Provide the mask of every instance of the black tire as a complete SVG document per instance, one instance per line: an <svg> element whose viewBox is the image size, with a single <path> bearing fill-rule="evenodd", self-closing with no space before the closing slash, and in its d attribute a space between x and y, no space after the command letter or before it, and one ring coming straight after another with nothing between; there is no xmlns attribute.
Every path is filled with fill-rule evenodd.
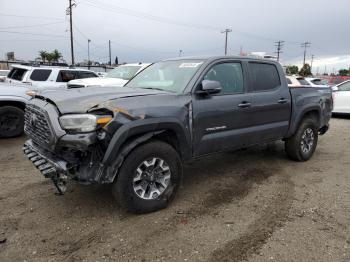
<svg viewBox="0 0 350 262"><path fill-rule="evenodd" d="M173 199L178 189L182 175L182 166L180 158L178 154L173 147L166 143L159 141L150 141L135 148L125 159L120 169L118 176L115 180L112 188L112 192L119 204L126 210L133 213L147 213L159 210L165 208ZM159 196L154 199L144 199L139 196L134 189L134 177L139 166L146 161L154 158L159 158L165 161L171 173L169 184L164 191Z"/></svg>
<svg viewBox="0 0 350 262"><path fill-rule="evenodd" d="M4 107L0 107L0 137L6 138L15 137L19 136L23 134L24 124L24 111L21 109L17 107L11 106L2 106Z"/></svg>
<svg viewBox="0 0 350 262"><path fill-rule="evenodd" d="M285 150L289 158L296 161L300 161L300 162L309 160L312 156L317 146L318 138L318 122L313 118L310 117L303 119L295 134L291 138L286 139L285 144ZM308 146L309 148L308 152L303 150L303 135L312 129L313 137L313 142L312 146Z"/></svg>

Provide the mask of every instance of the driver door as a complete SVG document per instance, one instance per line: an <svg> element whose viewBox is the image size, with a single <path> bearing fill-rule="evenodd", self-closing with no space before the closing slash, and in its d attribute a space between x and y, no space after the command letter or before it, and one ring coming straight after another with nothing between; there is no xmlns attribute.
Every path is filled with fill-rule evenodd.
<svg viewBox="0 0 350 262"><path fill-rule="evenodd" d="M193 103L193 124L194 136L193 155L198 156L225 150L243 147L248 141L247 133L245 129L250 126L249 115L250 115L251 95L246 92L246 83L244 66L240 61L226 61L212 65L205 73L201 80L211 80L220 82L222 88L220 93L211 95L200 95L194 94Z"/></svg>

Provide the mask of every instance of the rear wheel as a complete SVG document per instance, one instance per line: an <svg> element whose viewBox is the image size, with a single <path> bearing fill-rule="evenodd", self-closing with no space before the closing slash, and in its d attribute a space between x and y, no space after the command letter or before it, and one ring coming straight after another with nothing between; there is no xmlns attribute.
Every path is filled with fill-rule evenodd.
<svg viewBox="0 0 350 262"><path fill-rule="evenodd" d="M129 212L138 213L146 213L151 212L165 208L174 197L179 185L182 172L182 168L181 161L176 151L168 144L158 141L152 141L136 148L127 156L113 185L113 193L118 203Z"/></svg>
<svg viewBox="0 0 350 262"><path fill-rule="evenodd" d="M24 123L24 112L20 108L12 106L2 106L4 107L0 107L0 137L6 137L4 138L15 137L20 135L23 133Z"/></svg>
<svg viewBox="0 0 350 262"><path fill-rule="evenodd" d="M318 138L318 124L316 120L312 118L305 118L300 125L298 129L294 135L286 140L285 145L286 152L288 156L292 159L296 161L305 161L309 160L312 156L317 146Z"/></svg>

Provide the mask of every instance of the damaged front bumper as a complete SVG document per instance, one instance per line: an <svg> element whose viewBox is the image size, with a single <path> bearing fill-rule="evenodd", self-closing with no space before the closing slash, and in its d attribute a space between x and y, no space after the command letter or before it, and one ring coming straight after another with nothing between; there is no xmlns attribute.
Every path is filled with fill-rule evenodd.
<svg viewBox="0 0 350 262"><path fill-rule="evenodd" d="M23 147L23 152L34 165L42 174L46 178L50 178L53 182L58 191L59 194L63 194L66 190L67 170L67 162L62 160L58 158L49 151L48 150L40 149L34 145L32 141L28 139L25 143Z"/></svg>

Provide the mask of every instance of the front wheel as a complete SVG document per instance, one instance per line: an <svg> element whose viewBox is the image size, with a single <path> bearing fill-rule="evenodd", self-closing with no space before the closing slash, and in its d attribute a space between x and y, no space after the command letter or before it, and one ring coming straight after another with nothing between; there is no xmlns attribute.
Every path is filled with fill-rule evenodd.
<svg viewBox="0 0 350 262"><path fill-rule="evenodd" d="M294 135L286 140L285 145L285 149L288 156L292 159L296 161L305 161L309 160L312 156L317 146L318 138L318 125L316 120L312 118L305 118L302 122Z"/></svg>
<svg viewBox="0 0 350 262"><path fill-rule="evenodd" d="M166 143L159 141L151 141L136 148L127 156L113 185L112 191L118 203L129 212L136 213L146 213L151 212L165 208L174 197L178 188L182 174L182 168L181 161L178 154L173 147Z"/></svg>
<svg viewBox="0 0 350 262"><path fill-rule="evenodd" d="M4 107L0 107L0 137L7 138L20 136L23 132L24 124L24 114L23 110L17 107L11 106L2 106Z"/></svg>

